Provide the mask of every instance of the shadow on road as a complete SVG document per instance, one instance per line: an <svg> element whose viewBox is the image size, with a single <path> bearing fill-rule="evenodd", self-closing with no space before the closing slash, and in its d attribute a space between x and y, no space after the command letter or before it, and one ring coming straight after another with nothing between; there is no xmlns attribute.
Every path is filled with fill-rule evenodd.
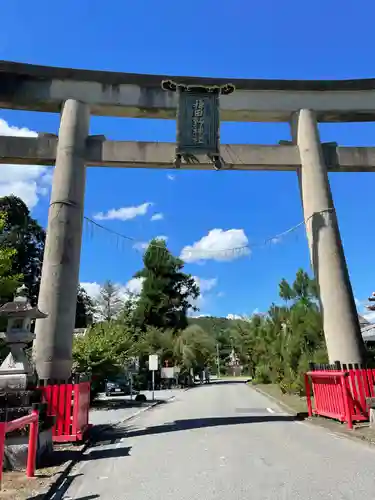
<svg viewBox="0 0 375 500"><path fill-rule="evenodd" d="M131 447L121 447L110 449L102 449L94 450L95 447L106 445L112 445L118 442L119 436L114 436L115 431L113 431L108 441L103 441L103 436L101 436L100 441L93 442L88 453L82 454L82 451L70 449L68 450L56 450L49 458L49 466L54 467L61 465L71 460L74 462L94 460L106 458L116 458L127 456L130 454Z"/></svg>
<svg viewBox="0 0 375 500"><path fill-rule="evenodd" d="M131 430L126 433L126 437L134 437L153 434L160 434L195 429L222 426L226 426L243 424L258 423L285 421L295 421L297 417L288 415L274 415L233 417L218 417L182 420L177 420L170 424L165 424L158 426L151 427L141 430Z"/></svg>
<svg viewBox="0 0 375 500"><path fill-rule="evenodd" d="M86 454L81 457L81 461L85 461L102 459L113 458L119 458L123 457L130 456L130 451L132 447L130 446L128 447L118 447L107 449L92 449Z"/></svg>
<svg viewBox="0 0 375 500"><path fill-rule="evenodd" d="M91 494L93 495L88 495L81 497L77 497L73 500L93 500L101 497L97 494ZM42 500L42 499L46 500L47 496L43 494L42 495L32 496L34 497L29 497L25 500ZM59 498L61 498L60 496Z"/></svg>
<svg viewBox="0 0 375 500"><path fill-rule="evenodd" d="M232 379L228 378L230 379L216 379L212 381L209 385L215 384L216 385L222 385L231 384L229 385L238 384L245 384L251 381L251 379Z"/></svg>
<svg viewBox="0 0 375 500"><path fill-rule="evenodd" d="M104 431L93 446L108 444L112 444L123 437L129 438L133 437L153 435L190 430L194 429L245 424L281 422L291 422L303 419L300 415L285 415L269 414L269 415L221 417L203 418L195 419L177 420L170 423L138 430L131 427L113 427Z"/></svg>

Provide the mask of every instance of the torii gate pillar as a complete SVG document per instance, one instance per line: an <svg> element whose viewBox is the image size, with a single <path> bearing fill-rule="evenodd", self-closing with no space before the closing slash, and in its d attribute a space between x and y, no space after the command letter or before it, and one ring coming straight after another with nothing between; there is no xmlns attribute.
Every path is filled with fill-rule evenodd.
<svg viewBox="0 0 375 500"><path fill-rule="evenodd" d="M74 100L66 100L62 111L51 197L38 306L49 315L46 319L36 321L35 358L38 379L62 381L66 380L71 376L73 330L74 330L81 246L86 175L85 159L86 153L86 141L89 131L90 111L87 105Z"/></svg>
<svg viewBox="0 0 375 500"><path fill-rule="evenodd" d="M322 151L315 112L307 109L303 109L296 113L292 123L292 132L299 149L301 161L301 167L299 177L304 215L312 265L318 286L324 331L329 359L331 363L338 361L342 363L363 363L365 351L352 289L343 249L326 166Z"/></svg>

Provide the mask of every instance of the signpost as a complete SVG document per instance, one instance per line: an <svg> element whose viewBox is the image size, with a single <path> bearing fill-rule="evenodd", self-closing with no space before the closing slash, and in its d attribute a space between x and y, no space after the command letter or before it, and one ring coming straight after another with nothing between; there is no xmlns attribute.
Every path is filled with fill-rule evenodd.
<svg viewBox="0 0 375 500"><path fill-rule="evenodd" d="M133 375L138 373L139 371L139 359L136 357L134 357L130 359L127 369L129 375L130 387L130 399L132 402L133 398Z"/></svg>
<svg viewBox="0 0 375 500"><path fill-rule="evenodd" d="M158 355L149 355L149 371L152 371L152 400L154 401L155 381L155 371L157 371L159 367L159 364Z"/></svg>

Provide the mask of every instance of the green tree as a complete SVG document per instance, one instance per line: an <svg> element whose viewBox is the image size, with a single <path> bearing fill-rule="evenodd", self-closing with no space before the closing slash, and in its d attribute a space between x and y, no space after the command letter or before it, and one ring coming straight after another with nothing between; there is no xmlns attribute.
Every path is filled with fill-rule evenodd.
<svg viewBox="0 0 375 500"><path fill-rule="evenodd" d="M24 276L20 273L14 273L14 261L17 254L17 250L8 247L4 242L4 238L6 234L4 230L7 221L5 213L0 212L0 301L4 302L13 295L15 291L20 284Z"/></svg>
<svg viewBox="0 0 375 500"><path fill-rule="evenodd" d="M317 291L315 283L304 270L299 269L291 286L284 278L279 285L279 294L287 305L279 306L275 304L271 305L266 316L255 316L246 321L236 322L232 328L231 337L234 341L242 362L248 366L250 373L254 376L256 381L263 383L278 383L284 392L303 392L304 388L302 375L308 368L308 361L326 362L327 358L322 325L322 319L317 300Z"/></svg>
<svg viewBox="0 0 375 500"><path fill-rule="evenodd" d="M31 215L25 203L18 197L12 195L0 198L0 211L6 215L6 219L3 227L2 244L5 248L10 249L14 251L12 262L11 273L18 275L23 275L23 281L29 293L29 298L32 304L36 306L40 283L45 239L45 231ZM10 294L5 299L11 299Z"/></svg>
<svg viewBox="0 0 375 500"><path fill-rule="evenodd" d="M138 353L144 361L149 354L157 354L163 367L167 361L169 366L178 366L180 369L180 374L190 374L191 369L196 372L202 370L206 364L211 365L215 355L216 347L215 339L198 325L191 325L183 330L164 330L153 327L148 327L140 333L138 340ZM145 367L142 371L143 384L149 376Z"/></svg>
<svg viewBox="0 0 375 500"><path fill-rule="evenodd" d="M116 321L104 322L95 325L88 330L84 336L78 336L74 338L73 347L73 371L77 373L85 373L91 374L93 382L93 392L95 393L102 388L103 383L105 379L124 373L127 361L137 352L134 328L126 328L123 323Z"/></svg>
<svg viewBox="0 0 375 500"><path fill-rule="evenodd" d="M191 325L181 332L176 338L174 346L174 356L178 364L188 370L192 368L196 370L200 370L207 364L211 364L216 352L216 344L215 339L200 327L197 325Z"/></svg>
<svg viewBox="0 0 375 500"><path fill-rule="evenodd" d="M293 289L285 279L283 278L280 283L279 286L279 296L288 304L289 301L295 298L295 293Z"/></svg>
<svg viewBox="0 0 375 500"><path fill-rule="evenodd" d="M93 323L94 309L94 303L90 296L87 293L84 288L79 285L77 291L77 302L76 311L75 328L86 328Z"/></svg>
<svg viewBox="0 0 375 500"><path fill-rule="evenodd" d="M43 258L46 234L45 231L35 219L31 217L29 209L21 199L13 195L0 198L0 212L5 215L1 237L2 248L7 249L13 253L12 262L10 272L16 276L23 275L22 280L28 291L28 297L32 305L36 305L38 299L42 269ZM90 322L92 311L86 294L78 287L77 300L76 328L82 328L88 325ZM1 295L1 301L12 300L12 290L7 294Z"/></svg>
<svg viewBox="0 0 375 500"><path fill-rule="evenodd" d="M134 275L138 278L144 278L141 294L137 302L133 317L136 325L144 329L149 325L157 328L178 330L185 329L188 325L187 317L189 310L198 310L192 303L199 295L199 288L192 276L183 272L184 261L174 256L167 248L165 241L154 239L148 247L143 257L144 268Z"/></svg>
<svg viewBox="0 0 375 500"><path fill-rule="evenodd" d="M13 263L16 256L16 250L3 245L4 233L4 228L6 224L6 214L0 212L0 304L4 303L13 296L14 292L21 283L23 278L22 274L15 274L13 271ZM7 348L3 339L0 339L0 364L9 352L8 346ZM6 319L2 316L0 319L0 332L6 329Z"/></svg>

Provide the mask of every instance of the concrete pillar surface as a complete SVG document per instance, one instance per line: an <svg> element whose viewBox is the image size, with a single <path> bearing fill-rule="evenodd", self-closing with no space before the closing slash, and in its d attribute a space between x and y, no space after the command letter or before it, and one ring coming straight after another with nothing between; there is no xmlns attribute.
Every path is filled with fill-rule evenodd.
<svg viewBox="0 0 375 500"><path fill-rule="evenodd" d="M301 168L298 174L308 241L312 265L319 289L324 331L329 358L330 362L340 361L342 363L362 363L364 359L364 344L361 334L357 312L341 239L329 182L327 169L323 156L315 113L310 110L304 109L296 113L292 125L292 132L299 148L301 160Z"/></svg>
<svg viewBox="0 0 375 500"><path fill-rule="evenodd" d="M77 290L79 273L86 175L85 159L86 153L86 141L89 131L90 112L87 105L74 100L67 100L62 110L56 161L56 166L54 172L48 222L38 306L41 311L48 313L48 318L36 321L34 352L37 372L40 379L67 380L71 374L72 360L72 344L75 321Z"/></svg>

